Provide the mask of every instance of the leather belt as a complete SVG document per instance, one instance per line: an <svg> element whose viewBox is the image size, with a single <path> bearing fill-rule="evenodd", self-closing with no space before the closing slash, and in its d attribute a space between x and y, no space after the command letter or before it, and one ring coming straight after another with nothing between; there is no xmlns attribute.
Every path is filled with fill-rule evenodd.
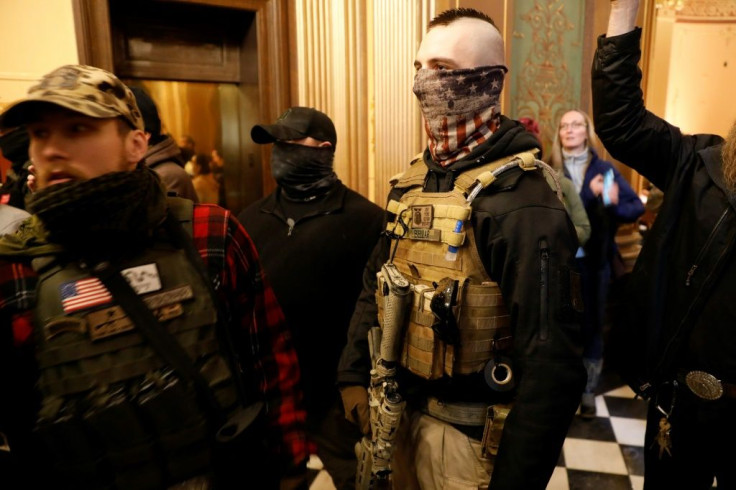
<svg viewBox="0 0 736 490"><path fill-rule="evenodd" d="M725 382L717 378L713 375L704 371L698 370L693 370L689 371L683 371L679 372L677 378L680 383L685 385L692 393L700 398L707 400L717 400L724 397L736 399L736 384Z"/></svg>
<svg viewBox="0 0 736 490"><path fill-rule="evenodd" d="M421 411L447 423L465 426L484 426L488 415L488 404L467 402L449 402L441 401L434 397L427 397L426 403L421 409Z"/></svg>
<svg viewBox="0 0 736 490"><path fill-rule="evenodd" d="M211 490L213 486L210 476L198 476L172 486L168 487L168 490Z"/></svg>

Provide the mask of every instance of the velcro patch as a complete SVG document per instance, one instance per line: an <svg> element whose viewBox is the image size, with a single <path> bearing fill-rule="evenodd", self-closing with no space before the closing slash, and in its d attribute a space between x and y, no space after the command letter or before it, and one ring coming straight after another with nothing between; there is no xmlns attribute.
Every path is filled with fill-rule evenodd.
<svg viewBox="0 0 736 490"><path fill-rule="evenodd" d="M160 293L144 297L142 299L150 309L156 309L168 305L188 300L193 298L193 291L190 285L187 285L164 291Z"/></svg>
<svg viewBox="0 0 736 490"><path fill-rule="evenodd" d="M414 228L427 229L431 228L433 216L433 205L415 205L410 207L412 215L412 227Z"/></svg>
<svg viewBox="0 0 736 490"><path fill-rule="evenodd" d="M155 263L151 263L122 270L121 273L126 280L135 292L140 295L160 290L162 287L157 267Z"/></svg>
<svg viewBox="0 0 736 490"><path fill-rule="evenodd" d="M135 328L133 323L127 316L122 308L118 306L111 307L89 313L86 317L89 325L89 332L90 338L94 341L109 337L124 332L129 331Z"/></svg>
<svg viewBox="0 0 736 490"><path fill-rule="evenodd" d="M409 229L408 238L415 240L434 241L441 241L441 230L434 229L412 228Z"/></svg>

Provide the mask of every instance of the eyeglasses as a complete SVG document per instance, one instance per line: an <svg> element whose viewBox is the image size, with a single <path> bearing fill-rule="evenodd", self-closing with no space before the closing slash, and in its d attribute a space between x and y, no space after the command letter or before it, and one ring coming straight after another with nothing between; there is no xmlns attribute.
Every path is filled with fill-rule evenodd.
<svg viewBox="0 0 736 490"><path fill-rule="evenodd" d="M582 127L587 127L587 123L583 122L575 122L571 123L564 123L560 124L559 129L564 131L570 128L575 129L584 128Z"/></svg>

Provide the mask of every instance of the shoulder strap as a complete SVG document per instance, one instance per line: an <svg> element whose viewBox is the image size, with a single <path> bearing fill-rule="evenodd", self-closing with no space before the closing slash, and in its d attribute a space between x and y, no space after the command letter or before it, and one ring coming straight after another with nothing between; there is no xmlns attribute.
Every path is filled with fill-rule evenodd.
<svg viewBox="0 0 736 490"><path fill-rule="evenodd" d="M169 210L173 216L181 225L190 237L193 236L193 216L194 202L188 199L172 196L167 196L167 201Z"/></svg>
<svg viewBox="0 0 736 490"><path fill-rule="evenodd" d="M411 160L410 167L406 171L391 178L392 187L405 188L423 185L428 169L423 159L423 153L419 153Z"/></svg>
<svg viewBox="0 0 736 490"><path fill-rule="evenodd" d="M524 170L532 170L537 168L535 164L535 152L523 152L504 157L489 163L468 170L458 175L455 181L455 188L467 194L470 189L480 185L480 189L484 189L490 185L496 180L497 176L507 170L518 166Z"/></svg>
<svg viewBox="0 0 736 490"><path fill-rule="evenodd" d="M458 175L455 181L455 188L467 194L469 190L480 184L479 191L487 187L495 181L498 175L509 169L517 166L525 170L532 170L537 168L536 159L537 150L517 153L465 171ZM427 175L428 169L420 153L413 161L410 168L401 175L394 187L403 188L409 188L423 185Z"/></svg>

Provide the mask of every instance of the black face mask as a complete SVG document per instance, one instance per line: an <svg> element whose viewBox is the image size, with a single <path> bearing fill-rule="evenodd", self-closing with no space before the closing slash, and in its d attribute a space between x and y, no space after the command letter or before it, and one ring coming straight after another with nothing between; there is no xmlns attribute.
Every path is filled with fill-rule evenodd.
<svg viewBox="0 0 736 490"><path fill-rule="evenodd" d="M337 181L337 177L333 169L334 151L333 147L313 147L276 141L274 145L271 157L271 168L272 174L279 186L283 189L287 196L296 199L308 199L322 194L331 188L333 184Z"/></svg>

